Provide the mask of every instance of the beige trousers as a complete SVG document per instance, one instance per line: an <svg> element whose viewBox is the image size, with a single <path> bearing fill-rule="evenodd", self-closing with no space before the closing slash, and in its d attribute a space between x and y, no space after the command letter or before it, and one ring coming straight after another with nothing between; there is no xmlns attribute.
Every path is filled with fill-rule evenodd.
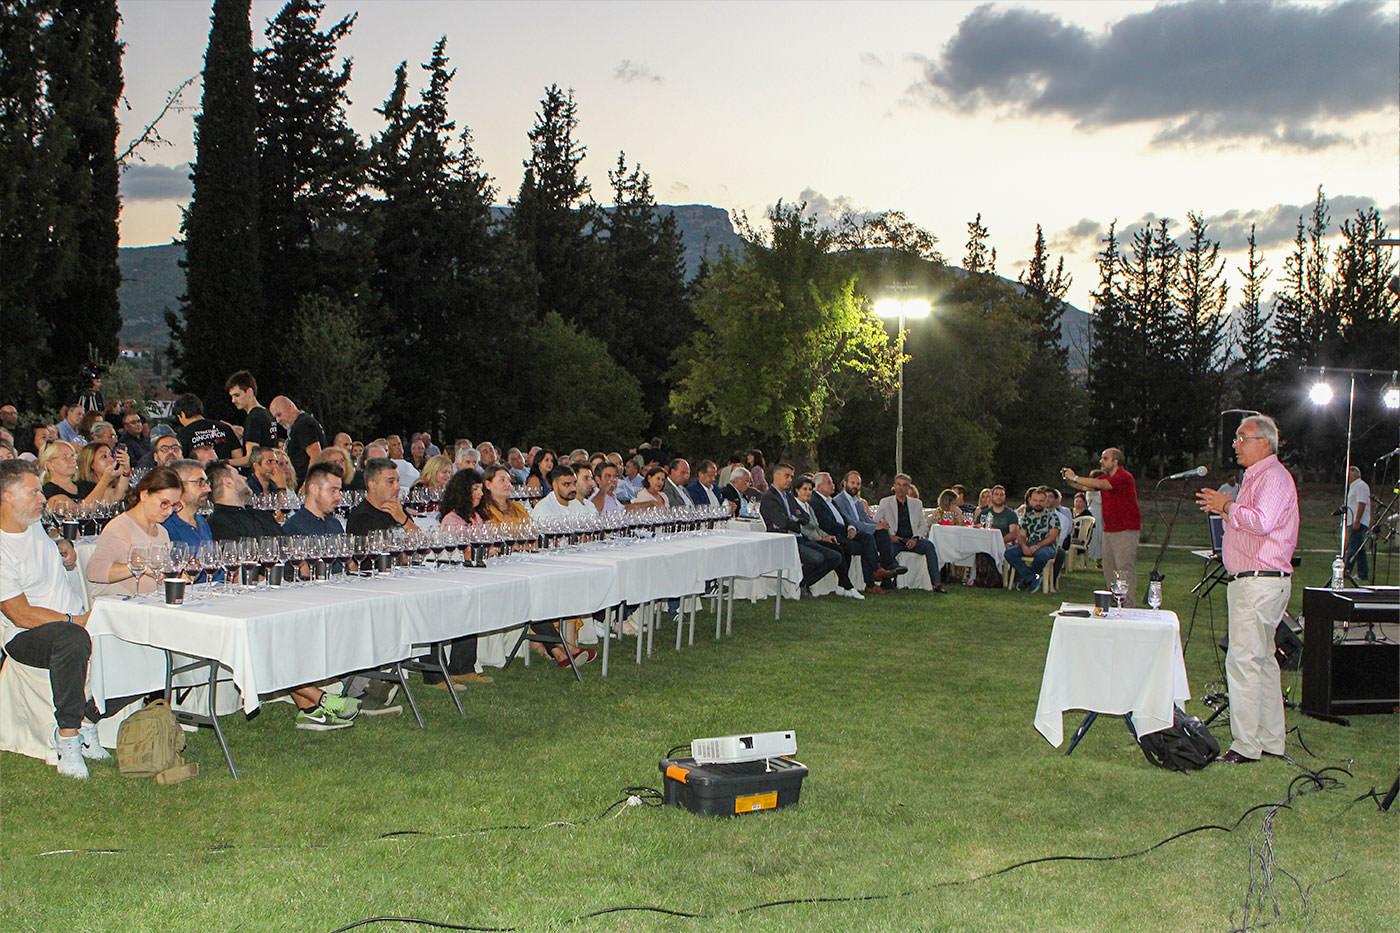
<svg viewBox="0 0 1400 933"><path fill-rule="evenodd" d="M1136 571L1135 566L1140 537L1140 530L1131 530L1103 534L1102 555L1103 570L1106 588L1111 590L1115 581L1115 575L1120 573L1128 587L1125 607L1134 607L1136 596Z"/></svg>
<svg viewBox="0 0 1400 933"><path fill-rule="evenodd" d="M1285 746L1285 725L1279 666L1274 657L1276 630L1286 608L1291 592L1291 579L1276 577L1245 577L1228 584L1229 640L1226 664L1232 749L1246 758L1258 759L1262 753L1283 754Z"/></svg>

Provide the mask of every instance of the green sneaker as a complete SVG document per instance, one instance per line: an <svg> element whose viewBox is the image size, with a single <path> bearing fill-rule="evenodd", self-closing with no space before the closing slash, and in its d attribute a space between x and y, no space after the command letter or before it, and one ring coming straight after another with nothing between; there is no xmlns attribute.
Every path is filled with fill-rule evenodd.
<svg viewBox="0 0 1400 933"><path fill-rule="evenodd" d="M295 719L296 728L313 731L331 731L353 727L353 722L336 715L326 708L324 701L310 710L299 710Z"/></svg>
<svg viewBox="0 0 1400 933"><path fill-rule="evenodd" d="M356 699L329 692L324 692L320 701L320 705L337 717L349 721L354 720L361 710L361 702Z"/></svg>

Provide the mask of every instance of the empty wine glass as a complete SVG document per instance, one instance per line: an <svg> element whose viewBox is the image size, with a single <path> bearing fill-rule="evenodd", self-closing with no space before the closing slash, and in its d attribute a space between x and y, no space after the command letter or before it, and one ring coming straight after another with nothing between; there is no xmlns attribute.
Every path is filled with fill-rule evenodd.
<svg viewBox="0 0 1400 933"><path fill-rule="evenodd" d="M130 551L128 561L128 566L135 579L135 585L134 592L139 593L141 580L148 568L147 559L147 552L145 546L133 546Z"/></svg>

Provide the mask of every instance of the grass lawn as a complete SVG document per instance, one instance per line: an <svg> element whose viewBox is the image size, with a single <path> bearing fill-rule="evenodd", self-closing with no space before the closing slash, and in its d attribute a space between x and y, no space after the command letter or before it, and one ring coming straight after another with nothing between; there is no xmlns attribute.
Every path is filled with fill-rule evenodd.
<svg viewBox="0 0 1400 933"><path fill-rule="evenodd" d="M188 756L202 765L199 778L173 788L120 778L112 764L98 765L85 785L61 779L40 761L0 754L0 927L10 930L333 930L373 916L417 917L471 928L936 930L1229 930L1258 922L1286 930L1400 930L1400 807L1384 814L1362 793L1389 788L1399 763L1395 716L1359 716L1344 728L1288 712L1291 763L1279 760L1179 775L1150 768L1119 720L1102 717L1071 758L1047 744L1032 726L1053 607L1062 599L1084 601L1101 577L1091 570L1066 577L1057 596L963 589L943 597L915 591L858 603L833 597L785 605L777 623L770 603L738 604L733 638L716 643L700 624L696 645L676 654L662 638L653 659L638 669L625 652L606 681L590 666L581 687L551 665L495 671L496 683L469 690L463 719L440 691L419 689L428 729L419 731L410 718L362 722L344 733L312 734L293 729L291 706L270 703L252 720L225 718L243 781L231 780L209 729L192 736ZM811 769L797 807L733 819L703 818L675 808L622 807L598 818L631 785L662 786L657 760L692 737L794 728L801 760ZM1224 592L1216 591L1213 630L1203 607L1186 650L1191 687L1197 698L1222 677L1215 641L1224 630ZM1167 606L1188 622L1200 562L1175 549L1165 560ZM1051 856L1124 857L1203 824L1218 827L1185 835L1135 858L1046 861L987 876L1018 862ZM692 920L624 910L572 922L597 910L644 906L704 915ZM1327 546L1326 518L1311 519L1318 547ZM1327 767L1325 787L1298 777ZM1213 729L1223 748L1230 739L1223 719ZM1331 558L1308 556L1320 578ZM1156 551L1144 546L1139 565L1149 568ZM388 922L375 929L426 929Z"/></svg>

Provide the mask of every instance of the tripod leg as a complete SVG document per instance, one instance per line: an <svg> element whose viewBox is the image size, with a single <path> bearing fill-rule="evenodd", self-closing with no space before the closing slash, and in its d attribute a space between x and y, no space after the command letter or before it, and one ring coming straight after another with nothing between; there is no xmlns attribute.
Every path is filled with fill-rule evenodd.
<svg viewBox="0 0 1400 933"><path fill-rule="evenodd" d="M1228 696L1222 703L1222 705L1215 710L1208 719L1204 721L1203 725L1208 726L1218 718L1229 706Z"/></svg>
<svg viewBox="0 0 1400 933"><path fill-rule="evenodd" d="M1065 754L1069 756L1086 733L1097 717L1099 713L1091 711L1087 714L1074 734L1070 744Z"/></svg>

